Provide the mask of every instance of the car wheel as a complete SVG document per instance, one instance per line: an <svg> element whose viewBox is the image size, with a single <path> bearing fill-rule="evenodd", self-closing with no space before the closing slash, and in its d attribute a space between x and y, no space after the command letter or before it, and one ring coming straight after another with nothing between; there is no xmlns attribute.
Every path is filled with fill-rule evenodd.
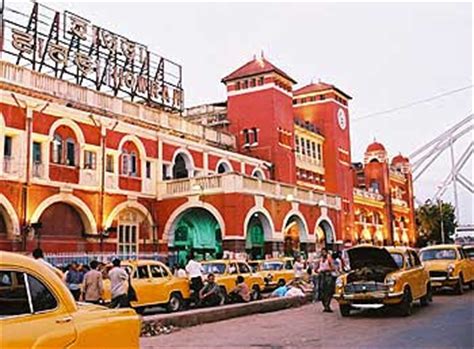
<svg viewBox="0 0 474 349"><path fill-rule="evenodd" d="M412 295L410 289L406 287L403 294L402 300L399 306L399 311L401 316L409 316L412 314L412 310L413 302Z"/></svg>
<svg viewBox="0 0 474 349"><path fill-rule="evenodd" d="M459 276L458 282L455 287L454 290L457 295L462 295L464 292L464 281L463 276L461 273Z"/></svg>
<svg viewBox="0 0 474 349"><path fill-rule="evenodd" d="M183 299L180 293L172 293L170 297L169 301L167 305L167 310L170 312L175 312L180 311L183 305Z"/></svg>
<svg viewBox="0 0 474 349"><path fill-rule="evenodd" d="M346 304L340 304L339 307L340 313L342 317L346 317L350 316L351 306Z"/></svg>
<svg viewBox="0 0 474 349"><path fill-rule="evenodd" d="M261 298L261 294L260 289L258 285L254 285L252 288L251 299L253 301L260 300Z"/></svg>
<svg viewBox="0 0 474 349"><path fill-rule="evenodd" d="M423 306L428 306L429 304L432 300L432 292L431 287L428 283L426 293L423 297L420 298L420 305Z"/></svg>

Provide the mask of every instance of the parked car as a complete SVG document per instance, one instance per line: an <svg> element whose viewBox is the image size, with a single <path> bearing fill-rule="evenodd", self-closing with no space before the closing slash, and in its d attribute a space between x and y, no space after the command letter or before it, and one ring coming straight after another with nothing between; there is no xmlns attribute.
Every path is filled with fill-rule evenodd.
<svg viewBox="0 0 474 349"><path fill-rule="evenodd" d="M225 295L229 294L231 290L235 287L237 276L241 275L244 277L244 281L251 291L251 297L253 301L261 298L261 293L265 287L265 283L263 277L257 273L252 272L251 268L245 261L237 260L215 260L213 261L208 261L202 262L203 269L205 274L214 273L216 282L220 287Z"/></svg>
<svg viewBox="0 0 474 349"><path fill-rule="evenodd" d="M276 288L279 282L287 283L293 280L295 276L295 273L293 269L293 258L277 258L273 259L252 261L249 261L249 265L252 269L252 271L260 275L264 278L265 285L265 289L270 290Z"/></svg>
<svg viewBox="0 0 474 349"><path fill-rule="evenodd" d="M120 347L139 348L140 319L132 309L110 309L101 306L82 303L76 303L71 294L57 274L48 266L31 258L17 254L0 251L0 326L1 330L0 347L5 348L19 347L24 348L82 348L87 347L91 348Z"/></svg>
<svg viewBox="0 0 474 349"><path fill-rule="evenodd" d="M443 245L435 245L424 248L420 250L420 257L423 263L429 272L432 287L438 289L444 287L450 287L458 294L464 293L464 286L469 284L472 289L474 286L474 263L467 255L461 246L453 244L445 244Z"/></svg>
<svg viewBox="0 0 474 349"><path fill-rule="evenodd" d="M340 276L336 281L335 297L339 304L341 316L349 316L352 308L380 308L386 306L396 307L401 315L406 316L411 315L413 302L418 299L422 305L427 306L432 299L432 294L429 276L422 264L415 250L407 247L378 247L366 245L361 245L347 250L350 267L350 271Z"/></svg>
<svg viewBox="0 0 474 349"><path fill-rule="evenodd" d="M131 304L138 312L143 312L144 309L151 306L164 306L168 311L173 312L181 310L190 297L189 281L184 278L174 277L167 266L160 262L151 260L139 260L137 261L126 261L121 263L121 267L126 269L131 277L131 283L137 295L137 301L132 301ZM107 303L111 300L110 285L108 278L108 272L112 266L108 265L103 272L104 278L104 299Z"/></svg>
<svg viewBox="0 0 474 349"><path fill-rule="evenodd" d="M474 245L465 245L467 246L463 246L463 248L464 252L471 261L474 261Z"/></svg>

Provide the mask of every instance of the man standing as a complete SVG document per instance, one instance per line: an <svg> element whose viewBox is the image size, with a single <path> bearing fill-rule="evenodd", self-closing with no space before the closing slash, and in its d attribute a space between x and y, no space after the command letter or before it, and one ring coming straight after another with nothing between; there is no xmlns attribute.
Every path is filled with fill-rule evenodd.
<svg viewBox="0 0 474 349"><path fill-rule="evenodd" d="M199 293L203 286L202 273L203 269L201 263L200 263L194 259L194 255L191 251L190 258L185 268L189 278L190 282L190 287L193 292L191 300L196 304L198 303L199 299Z"/></svg>
<svg viewBox="0 0 474 349"><path fill-rule="evenodd" d="M127 293L128 293L128 282L129 278L128 274L125 270L120 267L121 262L119 258L112 260L113 268L109 271L108 276L110 280L111 288L111 298L110 308L124 308L130 306Z"/></svg>
<svg viewBox="0 0 474 349"><path fill-rule="evenodd" d="M81 291L81 285L83 281L83 274L82 272L78 270L78 266L76 262L74 260L70 265L67 272L66 277L66 284L68 288L72 294L75 300L77 301L80 299Z"/></svg>
<svg viewBox="0 0 474 349"><path fill-rule="evenodd" d="M320 292L322 303L324 308L323 311L326 312L332 312L330 305L331 301L334 291L334 279L332 274L335 270L333 261L326 248L322 248L318 269L320 285Z"/></svg>
<svg viewBox="0 0 474 349"><path fill-rule="evenodd" d="M103 288L102 273L97 270L99 263L94 260L90 264L90 271L87 272L84 277L83 293L84 297L84 301L96 304L98 304L101 302L103 293Z"/></svg>
<svg viewBox="0 0 474 349"><path fill-rule="evenodd" d="M203 306L215 306L219 305L224 304L225 298L220 288L215 281L215 277L214 274L210 273L207 278L207 282L206 283L199 293L199 298Z"/></svg>

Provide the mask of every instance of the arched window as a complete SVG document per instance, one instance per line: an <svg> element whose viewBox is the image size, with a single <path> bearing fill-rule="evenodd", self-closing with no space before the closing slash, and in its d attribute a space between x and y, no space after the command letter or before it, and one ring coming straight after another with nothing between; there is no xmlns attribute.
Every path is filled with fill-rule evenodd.
<svg viewBox="0 0 474 349"><path fill-rule="evenodd" d="M125 149L122 153L122 168L121 173L124 175L128 175L129 173L129 165L130 161L129 159L129 155Z"/></svg>
<svg viewBox="0 0 474 349"><path fill-rule="evenodd" d="M259 169L255 169L252 174L252 176L257 178L261 180L264 180L265 178L263 171Z"/></svg>
<svg viewBox="0 0 474 349"><path fill-rule="evenodd" d="M226 172L231 172L231 168L227 162L220 162L217 168L217 173L219 174L228 173Z"/></svg>
<svg viewBox="0 0 474 349"><path fill-rule="evenodd" d="M175 159L175 160L173 168L173 178L176 179L187 178L189 177L189 173L187 167L185 156L182 154L178 154Z"/></svg>
<svg viewBox="0 0 474 349"><path fill-rule="evenodd" d="M69 166L75 166L76 164L76 149L75 142L72 138L68 138L66 141L66 145L65 164Z"/></svg>
<svg viewBox="0 0 474 349"><path fill-rule="evenodd" d="M52 162L58 164L62 163L63 143L62 137L56 134L55 133L53 141L52 158Z"/></svg>

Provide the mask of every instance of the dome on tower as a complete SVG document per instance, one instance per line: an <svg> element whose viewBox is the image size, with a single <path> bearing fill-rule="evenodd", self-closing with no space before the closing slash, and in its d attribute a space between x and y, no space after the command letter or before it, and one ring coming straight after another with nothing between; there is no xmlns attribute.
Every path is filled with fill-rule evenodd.
<svg viewBox="0 0 474 349"><path fill-rule="evenodd" d="M374 142L370 144L367 148L366 152L386 151L384 146L380 143L379 143L374 140Z"/></svg>
<svg viewBox="0 0 474 349"><path fill-rule="evenodd" d="M409 159L400 154L399 154L392 159L392 163L393 165L400 164L404 164L409 163Z"/></svg>

